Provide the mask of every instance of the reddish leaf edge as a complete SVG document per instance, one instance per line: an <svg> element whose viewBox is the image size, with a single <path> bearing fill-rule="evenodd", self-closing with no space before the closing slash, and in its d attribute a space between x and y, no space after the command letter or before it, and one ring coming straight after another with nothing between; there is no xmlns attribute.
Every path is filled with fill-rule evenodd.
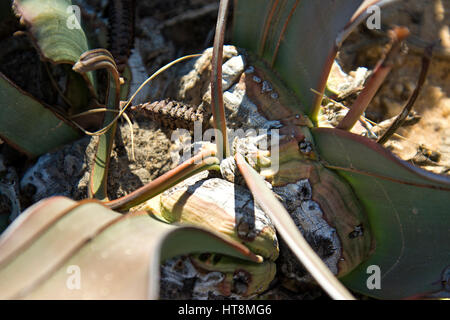
<svg viewBox="0 0 450 320"><path fill-rule="evenodd" d="M436 183L443 184L449 186L439 186L433 185L412 183L395 179L389 177L362 171L357 169L334 166L327 163L326 160L322 159L321 160L325 166L334 169L354 172L366 175L373 176L383 179L405 184L442 190L450 191L450 177L445 176L433 173L423 169L418 168L399 158L379 144L366 138L347 131L333 128L324 128L313 128L311 133L320 132L330 134L342 137L363 145L377 153L397 165L423 178Z"/></svg>
<svg viewBox="0 0 450 320"><path fill-rule="evenodd" d="M222 154L226 159L230 154L230 150L227 135L227 129L225 111L223 102L222 79L223 48L226 26L226 21L229 4L229 0L221 0L220 2L215 34L212 58L211 87L211 106L213 117L213 121L216 132L216 137L218 150L221 150Z"/></svg>

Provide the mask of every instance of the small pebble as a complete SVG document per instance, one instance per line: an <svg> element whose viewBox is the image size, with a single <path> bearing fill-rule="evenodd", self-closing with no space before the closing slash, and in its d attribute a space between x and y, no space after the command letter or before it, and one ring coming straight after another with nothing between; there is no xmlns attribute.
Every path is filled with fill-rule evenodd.
<svg viewBox="0 0 450 320"><path fill-rule="evenodd" d="M256 76L252 76L254 77L252 78L254 82L259 83L261 83L261 79L258 77Z"/></svg>
<svg viewBox="0 0 450 320"><path fill-rule="evenodd" d="M263 81L262 88L262 93L269 92L273 90L270 83L267 81Z"/></svg>
<svg viewBox="0 0 450 320"><path fill-rule="evenodd" d="M245 71L246 74L250 74L254 72L254 67L253 66L249 66Z"/></svg>

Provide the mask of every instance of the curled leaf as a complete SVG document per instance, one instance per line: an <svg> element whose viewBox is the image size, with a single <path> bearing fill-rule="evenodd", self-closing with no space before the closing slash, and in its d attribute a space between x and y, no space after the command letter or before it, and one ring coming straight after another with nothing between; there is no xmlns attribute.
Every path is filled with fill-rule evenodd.
<svg viewBox="0 0 450 320"><path fill-rule="evenodd" d="M14 9L21 19L28 27L33 40L34 40L42 58L50 61L56 64L65 63L73 65L85 51L89 50L87 38L77 18L72 9L73 4L71 0L14 0L13 5ZM95 83L93 74L89 73L86 78L93 93L95 92Z"/></svg>
<svg viewBox="0 0 450 320"><path fill-rule="evenodd" d="M107 208L97 201L91 200L78 203L63 197L57 197L44 200L36 204L21 215L5 232L0 239L0 298L6 299L157 299L159 289L159 272L160 262L179 254L210 252L223 254L249 261L260 262L261 258L251 253L248 248L219 234L192 227L182 227L165 224L143 213L137 213L122 215Z"/></svg>

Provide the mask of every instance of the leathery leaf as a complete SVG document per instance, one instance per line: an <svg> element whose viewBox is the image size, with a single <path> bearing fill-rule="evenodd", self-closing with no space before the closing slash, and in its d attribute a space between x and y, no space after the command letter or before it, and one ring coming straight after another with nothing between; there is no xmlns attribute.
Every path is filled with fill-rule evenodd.
<svg viewBox="0 0 450 320"><path fill-rule="evenodd" d="M27 210L3 233L0 239L0 298L6 299L158 299L160 262L180 254L210 252L227 255L249 261L262 262L262 258L253 254L243 245L214 233L195 227L183 227L166 224L151 217L145 213L135 213L122 215L109 209L96 200L87 200L78 202L62 197L54 197L39 202Z"/></svg>
<svg viewBox="0 0 450 320"><path fill-rule="evenodd" d="M375 242L374 252L371 257L348 275L341 279L349 287L370 296L385 298L403 298L443 290L442 275L450 261L450 181L448 177L433 174L415 167L397 158L381 146L365 138L340 130L324 128L312 129L316 145L326 166L334 169L348 181L367 212ZM367 268L372 265L379 266L381 273L380 290L371 290L365 285L368 277Z"/></svg>
<svg viewBox="0 0 450 320"><path fill-rule="evenodd" d="M64 144L77 139L80 135L78 131L67 124L62 118L57 116L49 109L41 103L21 90L0 73L0 89L1 113L0 120L0 136L9 143L29 156L34 157L50 151Z"/></svg>
<svg viewBox="0 0 450 320"><path fill-rule="evenodd" d="M291 90L293 90L303 105L298 107L298 112L303 112L311 117L315 122L320 104L320 96L313 93L311 88L323 93L325 84L340 43L358 23L362 21L368 7L375 4L385 4L393 1L359 0L348 0L344 1L324 0L305 1L295 0L236 0L234 10L233 33L233 43L258 55L277 72Z"/></svg>
<svg viewBox="0 0 450 320"><path fill-rule="evenodd" d="M42 58L50 61L56 64L65 63L73 65L79 58L81 54L89 49L87 38L80 24L71 8L73 4L71 0L15 0L13 4L15 10L28 27L32 37L36 44ZM92 73L88 73L86 77L88 84L91 88L95 88L95 81Z"/></svg>

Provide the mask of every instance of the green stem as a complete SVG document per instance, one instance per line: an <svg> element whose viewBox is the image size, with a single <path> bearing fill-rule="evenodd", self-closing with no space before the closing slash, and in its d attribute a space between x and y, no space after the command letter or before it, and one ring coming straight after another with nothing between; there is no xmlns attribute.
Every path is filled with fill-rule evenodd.
<svg viewBox="0 0 450 320"><path fill-rule="evenodd" d="M120 99L120 82L116 64L111 54L106 49L95 49L84 53L80 58L73 68L77 72L82 73L105 68L108 72L108 79L109 83L108 88L106 105L108 110L118 110ZM90 197L94 197L100 200L107 200L107 180L110 157L116 129L116 121L114 123L104 134L99 137L95 158L90 178L88 192ZM106 112L103 122L105 126L115 119L115 114L110 112Z"/></svg>

